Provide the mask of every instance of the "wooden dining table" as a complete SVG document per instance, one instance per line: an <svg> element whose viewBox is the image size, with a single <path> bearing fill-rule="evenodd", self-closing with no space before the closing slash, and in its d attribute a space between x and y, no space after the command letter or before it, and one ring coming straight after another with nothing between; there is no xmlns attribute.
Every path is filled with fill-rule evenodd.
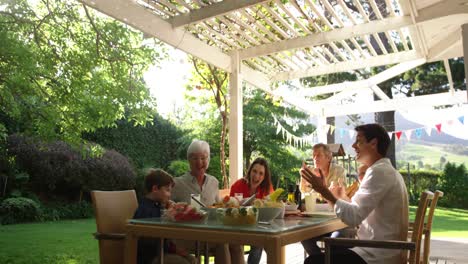
<svg viewBox="0 0 468 264"><path fill-rule="evenodd" d="M282 219L276 219L267 224L258 224L250 226L232 226L224 225L220 222L215 220L209 220L205 222L172 222L160 218L134 219L128 221L126 228L125 263L130 264L136 263L137 257L137 242L140 237L166 238L199 241L214 243L218 244L223 243L245 245L252 245L264 248L267 254L267 264L285 264L285 246L291 244L326 234L347 227L344 223L334 215L319 215L299 216L289 216Z"/></svg>

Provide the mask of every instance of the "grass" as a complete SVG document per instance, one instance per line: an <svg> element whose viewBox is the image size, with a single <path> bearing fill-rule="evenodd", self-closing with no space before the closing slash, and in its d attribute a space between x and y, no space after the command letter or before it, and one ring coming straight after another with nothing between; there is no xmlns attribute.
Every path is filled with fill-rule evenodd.
<svg viewBox="0 0 468 264"><path fill-rule="evenodd" d="M468 238L468 210L459 209L441 208L436 208L435 215L433 221L432 232L431 236L434 237L463 238ZM417 208L413 205L410 209L410 218L414 219L414 216Z"/></svg>
<svg viewBox="0 0 468 264"><path fill-rule="evenodd" d="M85 219L81 220L71 220L52 222L23 224L0 226L0 263L5 264L69 264L94 264L98 263L98 244L92 235L96 228L94 219Z"/></svg>
<svg viewBox="0 0 468 264"><path fill-rule="evenodd" d="M98 242L91 236L96 228L94 219L85 219L83 220L72 220L52 222L23 224L0 226L0 263L5 264L82 264L98 264ZM440 208L436 210L432 234L432 237L441 237L468 238L468 210ZM413 218L414 217L415 207L411 207L410 210Z"/></svg>
<svg viewBox="0 0 468 264"><path fill-rule="evenodd" d="M459 155L444 151L442 147L438 145L423 145L411 143L408 143L401 147L401 151L398 154L398 160L407 160L413 164L417 164L418 160L420 160L425 164L435 165L440 164L440 157L443 156L446 160L450 162L454 162L458 164L465 163L465 165L468 165L466 162L468 159L467 155ZM414 155L421 157L416 160L407 159Z"/></svg>

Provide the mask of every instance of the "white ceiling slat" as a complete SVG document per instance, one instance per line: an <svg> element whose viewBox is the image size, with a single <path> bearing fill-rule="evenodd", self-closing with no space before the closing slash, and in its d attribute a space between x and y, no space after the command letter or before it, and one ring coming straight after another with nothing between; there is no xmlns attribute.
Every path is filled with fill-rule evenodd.
<svg viewBox="0 0 468 264"><path fill-rule="evenodd" d="M327 18L319 11L317 5L316 7L315 3L311 2L311 0L305 0L305 3L307 3L313 12L321 21L325 23L325 25L329 27L330 29L334 29L335 28ZM323 31L322 29L319 31Z"/></svg>
<svg viewBox="0 0 468 264"><path fill-rule="evenodd" d="M205 25L206 21L202 23L198 24L196 28L194 27L196 26L189 26L189 30L200 31L201 29L201 34L206 38L210 39L216 45L220 45L223 50L229 51L233 49L233 45L234 47L238 46L238 44L234 42L233 42L229 39L225 38L224 35L220 34L209 26ZM202 32L207 31L207 33ZM218 39L214 38L217 37ZM212 36L214 35L215 37Z"/></svg>
<svg viewBox="0 0 468 264"><path fill-rule="evenodd" d="M372 9L376 15L377 18L381 20L382 19L384 19L383 15L381 14L380 10L376 4L375 0L370 0L369 2ZM394 52L398 52L398 50L390 34L386 31L384 33L393 51ZM380 37L377 39L380 40L379 46L380 46L380 42L384 48L385 46L381 41ZM385 49L384 54L387 54L388 52L389 51L385 48L383 49ZM391 9L392 9L390 5L389 7Z"/></svg>
<svg viewBox="0 0 468 264"><path fill-rule="evenodd" d="M314 63L315 66L327 65L329 63L327 62L323 62L320 57L316 56L315 55L315 51L311 48L310 48L302 50L304 51L304 55L311 58L311 59Z"/></svg>
<svg viewBox="0 0 468 264"><path fill-rule="evenodd" d="M359 12L363 18L363 19L365 22L369 22L370 20L363 7L359 1L360 0L353 0L354 5L357 7Z"/></svg>
<svg viewBox="0 0 468 264"><path fill-rule="evenodd" d="M347 41L344 40L340 41L340 42L350 55L352 59L357 60L358 58L354 52L346 42ZM354 39L353 37L352 39Z"/></svg>
<svg viewBox="0 0 468 264"><path fill-rule="evenodd" d="M371 44L368 37L366 36L362 36L362 38L365 44L367 49L370 51L370 55L373 56L378 56L377 52L375 50Z"/></svg>
<svg viewBox="0 0 468 264"><path fill-rule="evenodd" d="M223 1L209 5L200 9L191 11L191 12L174 17L168 20L175 28L184 26L200 22L208 19L226 14L234 11L252 6L266 1L268 0L238 0L236 1Z"/></svg>
<svg viewBox="0 0 468 264"><path fill-rule="evenodd" d="M239 48L241 48L241 46L234 41L225 37L225 35L220 33L214 29L213 29L212 25L210 25L208 21L205 21L196 25L199 26L213 34L220 39L227 45L231 47L229 48L232 49L232 47Z"/></svg>
<svg viewBox="0 0 468 264"><path fill-rule="evenodd" d="M261 56L265 55L290 49L295 49L318 45L326 44L330 42L334 42L349 39L353 37L363 36L369 34L390 30L397 28L404 27L412 23L410 17L394 17L378 21L374 21L374 23L366 23L349 27L336 29L328 32L323 32L307 36L284 40L271 44L266 44L250 48L240 51L239 55L241 59L257 56ZM366 44L370 46L371 49L370 43L365 40ZM372 52L376 54L375 51Z"/></svg>
<svg viewBox="0 0 468 264"><path fill-rule="evenodd" d="M335 43L331 42L329 44L336 53L342 60L342 61L346 61L349 60L346 56L343 51L341 51L337 45ZM334 56L336 57L335 53Z"/></svg>
<svg viewBox="0 0 468 264"><path fill-rule="evenodd" d="M391 0L385 0L387 6L389 11L390 11L390 16L394 16L396 15L392 2L391 4Z"/></svg>
<svg viewBox="0 0 468 264"><path fill-rule="evenodd" d="M158 0L159 3L169 8L174 12L178 14L184 14L185 12L181 10L173 4L168 1L164 0Z"/></svg>
<svg viewBox="0 0 468 264"><path fill-rule="evenodd" d="M207 5L200 0L192 0L200 7L203 7Z"/></svg>
<svg viewBox="0 0 468 264"><path fill-rule="evenodd" d="M413 49L421 53L424 51L424 55L427 51L423 49L423 44L420 35L419 31L417 30L417 26L409 26L408 28L410 41L412 44ZM403 1L399 0L401 11L403 15L410 15L414 21L416 19L411 4L407 1Z"/></svg>
<svg viewBox="0 0 468 264"><path fill-rule="evenodd" d="M193 7L188 4L183 0L175 0L177 3L183 6L189 10L189 11L194 9Z"/></svg>
<svg viewBox="0 0 468 264"><path fill-rule="evenodd" d="M286 21L271 8L267 5L269 4L263 4L262 6L278 21L281 25L285 27L290 31L291 35L296 36L300 36L300 34Z"/></svg>
<svg viewBox="0 0 468 264"><path fill-rule="evenodd" d="M272 41L268 39L259 32L256 28L252 28L252 26L244 22L242 16L237 16L234 18L233 19L230 15L226 15L226 17L231 19L235 20L238 25L245 28L247 31L247 28L249 32L254 35L260 40L259 42L263 44L269 43L273 42ZM274 38L273 40L275 40Z"/></svg>
<svg viewBox="0 0 468 264"><path fill-rule="evenodd" d="M254 45L258 45L258 42L254 39L253 39L244 32L242 30L238 30L231 22L227 20L223 17L218 17L217 19L223 23L228 29L227 34L228 34L240 44L241 44L242 49L243 48L253 47L252 42ZM242 38L238 35L242 35L245 39Z"/></svg>
<svg viewBox="0 0 468 264"><path fill-rule="evenodd" d="M308 22L315 30L319 32L322 31L322 30L318 24L317 26L317 23L311 19L311 17L298 5L296 1L291 1L293 2L290 2L296 10L300 13L304 15Z"/></svg>
<svg viewBox="0 0 468 264"><path fill-rule="evenodd" d="M376 33L372 34L372 35L377 42L378 45L383 53L384 54L388 54L388 52L380 37L378 33Z"/></svg>
<svg viewBox="0 0 468 264"><path fill-rule="evenodd" d="M304 26L302 22L294 15L290 12L288 8L285 7L279 0L275 0L276 5L280 7L280 9L284 12L292 19L293 19L296 24L306 33L313 33L305 26Z"/></svg>
<svg viewBox="0 0 468 264"><path fill-rule="evenodd" d="M340 62L335 56L335 55L330 52L328 48L329 47L323 46L320 47L323 52L325 52L328 57L332 59L330 60L334 60L332 61L336 63Z"/></svg>
<svg viewBox="0 0 468 264"><path fill-rule="evenodd" d="M385 36L386 36L389 43L392 49L392 51L396 53L397 51L398 53L398 48L397 48L391 35L391 34L386 31L385 33L384 31Z"/></svg>
<svg viewBox="0 0 468 264"><path fill-rule="evenodd" d="M280 58L279 59L279 54L274 54L276 55L268 55L261 58L263 58L267 59L271 61L270 64L278 64L279 67L284 69L281 70L281 71L293 69L294 68L290 66L289 63L286 62ZM274 72L273 70L272 72Z"/></svg>
<svg viewBox="0 0 468 264"><path fill-rule="evenodd" d="M265 33L274 41L280 40L277 35L274 34L269 30L261 23L249 14L246 10L243 10L239 12L243 15L252 23L252 22Z"/></svg>
<svg viewBox="0 0 468 264"><path fill-rule="evenodd" d="M343 22L336 13L334 9L327 0L320 0L324 5L325 7L328 11L334 17L338 24L340 28L344 27L344 23Z"/></svg>
<svg viewBox="0 0 468 264"><path fill-rule="evenodd" d="M294 68L298 69L302 69L303 67L298 62L294 60L294 55L287 54L288 51L283 52L279 53L280 57L281 55L283 59L284 60L290 64L291 66L291 62L295 67Z"/></svg>
<svg viewBox="0 0 468 264"><path fill-rule="evenodd" d="M355 48L357 48L362 57L365 58L369 57L370 56L366 53L364 51L361 46L356 40L355 38L351 38L350 40L353 44Z"/></svg>
<svg viewBox="0 0 468 264"><path fill-rule="evenodd" d="M172 17L176 15L172 12L168 10L167 11L165 7L158 3L149 2L148 5L149 5L154 8L158 11L159 11L165 14L170 17Z"/></svg>
<svg viewBox="0 0 468 264"><path fill-rule="evenodd" d="M266 23L272 27L278 32L280 33L283 38L288 39L289 37L289 35L282 29L272 21L260 10L257 11L259 12L255 13L260 16Z"/></svg>
<svg viewBox="0 0 468 264"><path fill-rule="evenodd" d="M273 54L266 57L270 57L276 60L291 70L296 70L299 68L295 65L291 64L291 62L290 61L286 61L285 57L284 59L282 53L276 53L278 54Z"/></svg>
<svg viewBox="0 0 468 264"><path fill-rule="evenodd" d="M404 47L404 50L407 51L409 50L409 46L408 45L405 37L402 31L402 30L399 29L398 32L400 39Z"/></svg>
<svg viewBox="0 0 468 264"><path fill-rule="evenodd" d="M372 10L375 14L378 19L383 19L383 17L379 9L376 4L375 0L368 0L369 3Z"/></svg>
<svg viewBox="0 0 468 264"><path fill-rule="evenodd" d="M343 1L344 0L338 0L338 2L342 8L348 18L354 25L358 24L356 20L352 14L350 13L349 9Z"/></svg>
<svg viewBox="0 0 468 264"><path fill-rule="evenodd" d="M321 52L317 50L320 47L312 47L311 49L314 53L315 54L327 65L331 63Z"/></svg>
<svg viewBox="0 0 468 264"><path fill-rule="evenodd" d="M408 61L417 60L423 57L415 51L409 51L407 52L402 52L385 55L381 55L362 60L341 62L336 63L325 66L315 67L305 70L293 72L289 72L277 73L273 79L274 81L278 81L294 79L305 77L315 76L327 74L337 72L342 72L359 69L367 67L373 67L391 64Z"/></svg>

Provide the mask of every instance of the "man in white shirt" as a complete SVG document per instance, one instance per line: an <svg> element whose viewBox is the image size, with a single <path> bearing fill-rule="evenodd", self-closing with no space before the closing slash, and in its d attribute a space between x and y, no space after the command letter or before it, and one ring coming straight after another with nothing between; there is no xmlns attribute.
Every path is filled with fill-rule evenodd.
<svg viewBox="0 0 468 264"><path fill-rule="evenodd" d="M301 168L301 176L309 182L316 191L320 193L328 202L334 206L334 210L338 217L350 227L359 227L357 234L359 239L383 240L406 240L408 225L408 204L407 191L402 176L392 166L389 159L385 158L391 140L384 128L377 124L367 124L354 128L357 132L356 140L353 146L356 152L356 160L368 167L358 191L351 199L346 197L344 187L339 186L329 189L324 185L320 175L316 175L313 171L306 167ZM401 262L402 252L398 250L354 247L355 248L333 248L331 259L332 263L385 264L395 264ZM303 263L324 263L324 254L310 255Z"/></svg>

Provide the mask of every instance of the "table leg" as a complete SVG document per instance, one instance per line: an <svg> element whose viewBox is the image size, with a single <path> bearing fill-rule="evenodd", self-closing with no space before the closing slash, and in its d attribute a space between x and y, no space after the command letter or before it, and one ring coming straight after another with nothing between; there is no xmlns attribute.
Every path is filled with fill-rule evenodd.
<svg viewBox="0 0 468 264"><path fill-rule="evenodd" d="M130 233L127 233L126 239L125 242L125 263L128 264L134 264L136 263L137 255L137 240L138 240L135 236Z"/></svg>
<svg viewBox="0 0 468 264"><path fill-rule="evenodd" d="M265 245L265 250L267 254L267 263L270 264L284 264L285 262L285 248L281 246L280 241L278 237L273 237L275 238L269 239Z"/></svg>

